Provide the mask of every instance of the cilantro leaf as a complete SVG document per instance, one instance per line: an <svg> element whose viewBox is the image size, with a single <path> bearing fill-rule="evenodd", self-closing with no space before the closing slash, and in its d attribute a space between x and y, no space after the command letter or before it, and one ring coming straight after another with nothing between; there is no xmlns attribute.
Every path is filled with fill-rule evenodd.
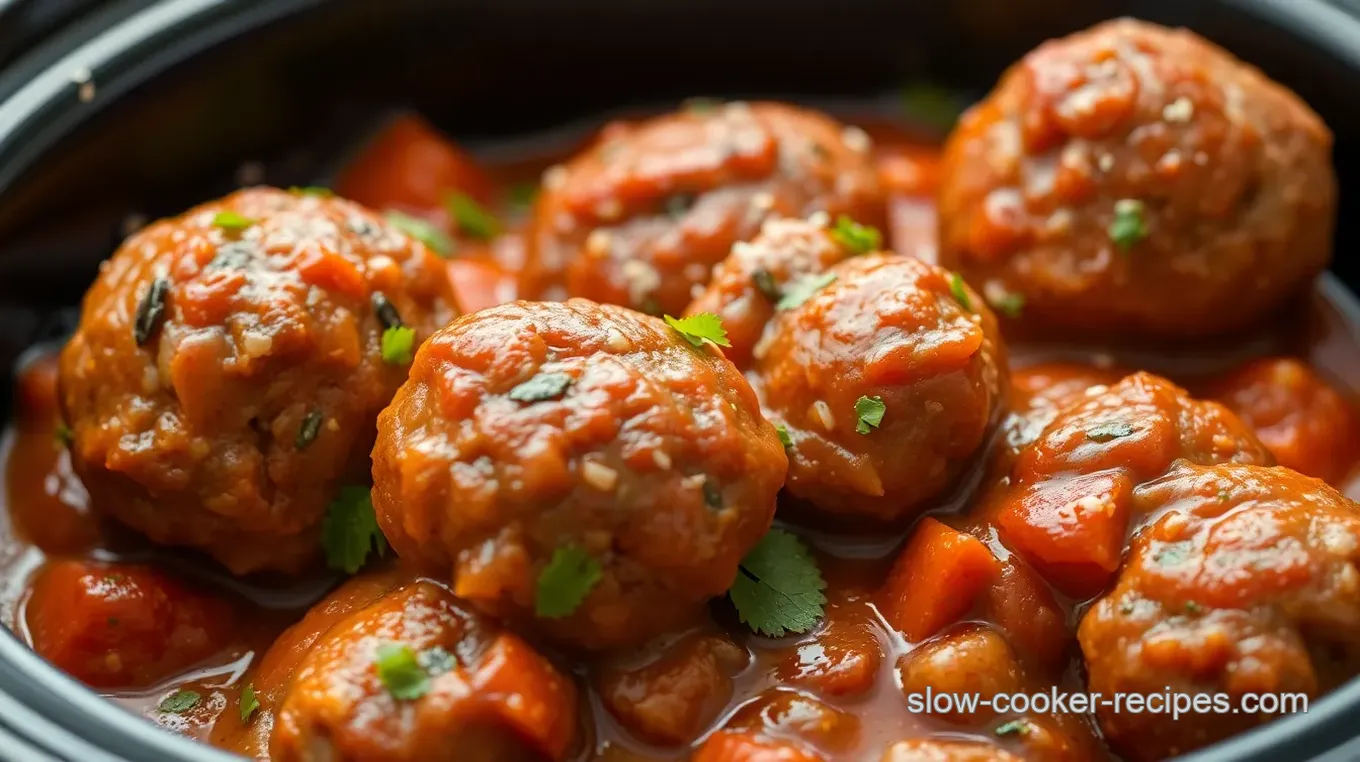
<svg viewBox="0 0 1360 762"><path fill-rule="evenodd" d="M502 229L500 221L468 195L454 192L446 197L445 204L450 216L455 222L460 233L479 240L489 240L499 235Z"/></svg>
<svg viewBox="0 0 1360 762"><path fill-rule="evenodd" d="M776 432L781 443L786 449L792 446L793 444L791 437L785 424L781 423L776 426Z"/></svg>
<svg viewBox="0 0 1360 762"><path fill-rule="evenodd" d="M972 301L962 276L957 273L951 273L949 279L949 286L952 296L959 305L969 312L973 311Z"/></svg>
<svg viewBox="0 0 1360 762"><path fill-rule="evenodd" d="M511 389L508 395L510 399L519 402L531 403L550 400L561 397L574 380L568 374L548 372L549 373L539 373Z"/></svg>
<svg viewBox="0 0 1360 762"><path fill-rule="evenodd" d="M384 329L381 338L381 355L384 362L391 365L409 365L413 360L414 355L415 335L414 329L404 326L394 326Z"/></svg>
<svg viewBox="0 0 1360 762"><path fill-rule="evenodd" d="M554 619L568 616L576 610L602 578L603 571L599 563L581 548L574 546L565 546L556 549L551 560L538 577L535 607L538 617Z"/></svg>
<svg viewBox="0 0 1360 762"><path fill-rule="evenodd" d="M881 397L876 396L872 397L862 396L855 402L856 424L856 432L862 434L868 434L872 429L880 426L886 411L886 406Z"/></svg>
<svg viewBox="0 0 1360 762"><path fill-rule="evenodd" d="M423 243L439 256L447 257L453 254L455 247L453 240L443 231L426 220L394 210L386 211L387 222L399 231Z"/></svg>
<svg viewBox="0 0 1360 762"><path fill-rule="evenodd" d="M718 317L711 313L701 313L678 319L668 315L664 315L665 322L671 327L681 334L683 338L695 347L702 347L706 340L722 347L731 347L726 331Z"/></svg>
<svg viewBox="0 0 1360 762"><path fill-rule="evenodd" d="M236 212L228 210L224 210L216 214L213 219L212 224L217 227L231 231L239 231L244 230L256 224L256 220L244 216Z"/></svg>
<svg viewBox="0 0 1360 762"><path fill-rule="evenodd" d="M817 275L811 275L795 281L786 288L782 297L776 305L776 310L786 310L793 309L801 305L822 289L834 282L838 276L832 273L824 273Z"/></svg>
<svg viewBox="0 0 1360 762"><path fill-rule="evenodd" d="M414 651L406 644L386 643L378 646L375 661L379 678L390 695L399 700L416 700L428 693L430 685L429 675L420 664Z"/></svg>
<svg viewBox="0 0 1360 762"><path fill-rule="evenodd" d="M833 238L856 254L863 254L878 250L882 247L882 236L879 230L871 226L861 225L846 215L839 215L835 224L830 233Z"/></svg>
<svg viewBox="0 0 1360 762"><path fill-rule="evenodd" d="M363 566L372 550L382 557L386 551L386 540L378 526L368 488L348 486L340 489L339 494L329 507L322 526L322 543L329 568L354 574Z"/></svg>
<svg viewBox="0 0 1360 762"><path fill-rule="evenodd" d="M253 684L247 684L243 690L238 701L239 705L239 714L242 723L247 723L250 719L254 712L258 710L260 706Z"/></svg>
<svg viewBox="0 0 1360 762"><path fill-rule="evenodd" d="M177 714L187 712L199 704L202 696L196 691L180 689L164 698L158 706L159 712Z"/></svg>
<svg viewBox="0 0 1360 762"><path fill-rule="evenodd" d="M1108 236L1120 250L1126 253L1135 245L1147 237L1149 232L1144 216L1145 208L1143 202L1136 199L1121 199L1114 204L1114 217L1107 229Z"/></svg>
<svg viewBox="0 0 1360 762"><path fill-rule="evenodd" d="M778 638L789 632L800 633L810 630L822 616L826 600L824 593L825 584L815 560L797 536L777 528L771 530L744 558L729 593L741 621L749 625L755 632Z"/></svg>
<svg viewBox="0 0 1360 762"><path fill-rule="evenodd" d="M1005 723L999 726L994 730L994 734L999 737L1010 735L1026 736L1031 731L1028 722L1023 719L1017 719Z"/></svg>

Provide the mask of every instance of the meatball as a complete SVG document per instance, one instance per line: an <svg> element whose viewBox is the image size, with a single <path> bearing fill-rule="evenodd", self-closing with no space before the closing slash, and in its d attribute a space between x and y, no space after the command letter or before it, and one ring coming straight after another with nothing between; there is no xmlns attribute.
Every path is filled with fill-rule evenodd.
<svg viewBox="0 0 1360 762"><path fill-rule="evenodd" d="M833 265L861 251L843 237L828 229L824 215L815 215L808 220L786 219L769 220L762 226L760 235L748 243L735 243L730 255L715 267L709 286L687 307L686 314L713 313L721 319L731 346L725 350L725 355L741 368L749 367L755 347L785 294L805 279L817 277Z"/></svg>
<svg viewBox="0 0 1360 762"><path fill-rule="evenodd" d="M85 299L80 326L62 353L60 378L62 411L73 435L72 464L90 491L94 506L160 543L205 550L237 574L261 570L298 571L319 555L319 524L342 482L364 483L376 416L406 377L405 357L383 357L384 328L400 320L420 341L451 316L450 293L441 262L420 243L391 228L372 212L345 200L262 188L245 190L134 234L105 264Z"/></svg>
<svg viewBox="0 0 1360 762"><path fill-rule="evenodd" d="M1004 543L1045 575L1049 582L1073 597L1088 597L1101 591L1119 566L1138 485L1163 475L1177 459L1202 464L1233 462L1273 465L1272 456L1241 421L1217 403L1194 400L1169 381L1139 372L1108 388L1104 393L1082 399L1060 412L1035 440L1018 451L1007 482L983 509L995 524Z"/></svg>
<svg viewBox="0 0 1360 762"><path fill-rule="evenodd" d="M1024 297L1023 320L1051 331L1170 338L1211 335L1249 324L1299 291L1330 261L1336 194L1329 129L1297 96L1196 34L1124 18L1042 45L1011 68L985 100L968 112L947 142L940 180L940 261L989 293L1012 293Z"/></svg>
<svg viewBox="0 0 1360 762"><path fill-rule="evenodd" d="M1102 708L1097 715L1107 739L1128 760L1156 760L1191 751L1272 719L1262 712L1231 713L1245 693L1302 693L1314 696L1339 684L1360 671L1360 571L1360 507L1322 482L1285 469L1236 464L1201 466L1182 464L1165 477L1140 488L1134 498L1139 514L1161 513L1134 540L1114 588L1097 601L1080 623L1078 634L1091 690L1111 695L1117 691L1156 699L1167 692L1190 695L1224 693L1231 699L1226 711L1173 719L1170 709L1149 703L1145 714Z"/></svg>
<svg viewBox="0 0 1360 762"><path fill-rule="evenodd" d="M1244 420L1276 457L1281 465L1334 484L1345 476L1360 455L1360 425L1350 404L1303 363L1290 358L1271 358L1252 362L1215 384L1210 393Z"/></svg>
<svg viewBox="0 0 1360 762"><path fill-rule="evenodd" d="M828 283L800 305L781 312L756 351L755 370L762 382L767 416L786 428L790 463L787 488L793 496L829 514L892 521L910 518L949 488L968 467L998 421L1006 386L1004 348L995 318L979 297L952 274L914 259L875 254L847 260L826 271Z"/></svg>
<svg viewBox="0 0 1360 762"><path fill-rule="evenodd" d="M733 102L723 105L701 104L635 124L612 123L588 151L546 173L527 236L526 295L549 296L560 282L568 295L623 305L651 313L679 314L709 278L711 268L729 254L732 244L754 237L767 217L803 217L822 211L834 219L843 214L866 224L882 227L885 213L877 176L870 158L870 141L862 130L845 126L824 115L782 104Z"/></svg>
<svg viewBox="0 0 1360 762"><path fill-rule="evenodd" d="M576 693L571 681L517 636L500 630L473 613L446 588L430 580L415 579L398 585L384 595L334 622L310 647L277 707L269 747L271 760L293 762L346 759L373 762L428 760L499 762L506 760L564 760L575 744L578 722Z"/></svg>
<svg viewBox="0 0 1360 762"><path fill-rule="evenodd" d="M544 632L560 641L591 649L633 645L692 621L708 599L728 590L741 559L768 530L788 462L774 428L762 419L755 393L734 366L713 346L696 346L660 320L614 306L574 299L564 303L516 302L465 316L438 332L418 352L409 380L380 418L373 456L374 504L383 531L401 558L447 573L451 568L456 593L485 610ZM553 595L565 575L569 595Z"/></svg>

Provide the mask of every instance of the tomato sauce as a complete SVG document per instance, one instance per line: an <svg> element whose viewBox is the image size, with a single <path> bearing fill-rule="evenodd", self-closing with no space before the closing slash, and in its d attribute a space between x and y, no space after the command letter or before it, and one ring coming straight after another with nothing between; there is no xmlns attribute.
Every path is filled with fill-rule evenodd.
<svg viewBox="0 0 1360 762"><path fill-rule="evenodd" d="M1046 759L1108 758L1090 717L989 715L941 717L907 712L902 687L988 691L1080 689L1079 653L1047 635L1069 626L1090 590L1054 591L1022 567L998 563L997 546L968 533L958 507L975 502L1006 469L1008 436L1034 422L1068 382L1076 393L1125 367L1151 369L1195 390L1254 357L1293 354L1332 385L1349 407L1360 387L1360 328L1321 293L1300 309L1297 322L1210 346L1129 349L1049 343L1036 336L1010 341L1011 368L1044 367L1016 381L1017 417L1006 425L962 492L929 518L899 559L905 532L852 537L807 531L828 584L825 622L810 634L776 639L750 634L725 599L712 604L713 622L660 640L641 653L583 661L554 656L581 688L584 738L574 760L685 760L703 740L718 734L702 759L730 762L752 747L751 733L803 740L838 760L874 760L894 742L936 732L994 742L1015 753ZM158 549L96 518L62 444L56 408L56 368L53 348L39 348L20 365L15 417L0 440L5 482L0 511L0 621L111 699L176 733L262 753L261 727L245 728L236 716L244 685L261 686L260 657L336 580L329 576L286 582L252 578L236 580L197 559ZM482 167L416 118L400 120L340 178L336 192L378 208L393 207L424 218L455 237L458 248L446 266L462 311L472 311L514 299L524 254L519 230L526 215L520 187L566 153L561 148ZM934 260L936 147L883 120L865 126L875 139L880 180L891 191L889 240L898 252ZM453 187L476 199L506 227L493 241L467 235L439 201L440 190ZM202 697L188 712L164 711L162 702L186 689ZM1349 477L1338 480L1352 498L1360 497L1355 449L1349 449ZM1011 646L975 623L989 620L1008 636ZM943 630L949 638L919 649L919 641ZM292 646L300 654L312 645L304 636ZM576 135L558 143L574 148Z"/></svg>

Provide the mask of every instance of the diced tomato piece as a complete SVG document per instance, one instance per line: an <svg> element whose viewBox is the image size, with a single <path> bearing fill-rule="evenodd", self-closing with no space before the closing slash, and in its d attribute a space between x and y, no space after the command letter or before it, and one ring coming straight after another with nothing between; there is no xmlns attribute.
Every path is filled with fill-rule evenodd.
<svg viewBox="0 0 1360 762"><path fill-rule="evenodd" d="M103 688L143 687L191 667L224 648L231 637L232 606L225 601L186 588L159 571L143 566L65 561L51 563L35 580L25 615L35 652L88 685Z"/></svg>
<svg viewBox="0 0 1360 762"><path fill-rule="evenodd" d="M334 190L340 195L376 209L391 208L422 215L443 214L446 197L450 192L461 192L486 205L492 199L492 185L489 178L470 156L417 115L408 114L393 120L341 173Z"/></svg>
<svg viewBox="0 0 1360 762"><path fill-rule="evenodd" d="M770 738L757 734L727 731L721 731L711 736L695 753L690 762L823 762L820 756L790 742Z"/></svg>
<svg viewBox="0 0 1360 762"><path fill-rule="evenodd" d="M470 681L473 693L467 699L485 708L490 716L528 742L547 759L558 760L566 758L576 737L578 715L575 689L549 662L518 637L502 635L495 640L483 658L482 664Z"/></svg>
<svg viewBox="0 0 1360 762"><path fill-rule="evenodd" d="M880 609L887 622L913 642L919 642L935 634L967 613L976 599L1000 574L999 564L988 548L976 537L953 529L928 516L921 520L911 538L899 556L880 595Z"/></svg>
<svg viewBox="0 0 1360 762"><path fill-rule="evenodd" d="M1075 597L1089 597L1103 589L1117 569L1122 556L1132 494L1132 482L1124 472L1111 470L1093 474L1045 480L1020 491L999 510L996 520L1003 540L1043 573L1056 588Z"/></svg>
<svg viewBox="0 0 1360 762"><path fill-rule="evenodd" d="M1022 661L1046 669L1060 669L1067 662L1067 651L1074 634L1068 626L1066 614L1048 585L1014 553L1002 566L1001 577L985 592L983 614L1006 634L1008 640Z"/></svg>
<svg viewBox="0 0 1360 762"><path fill-rule="evenodd" d="M514 273L510 272L488 257L477 256L467 257L461 256L446 262L447 272L460 313L467 314L515 300L517 292L517 280Z"/></svg>

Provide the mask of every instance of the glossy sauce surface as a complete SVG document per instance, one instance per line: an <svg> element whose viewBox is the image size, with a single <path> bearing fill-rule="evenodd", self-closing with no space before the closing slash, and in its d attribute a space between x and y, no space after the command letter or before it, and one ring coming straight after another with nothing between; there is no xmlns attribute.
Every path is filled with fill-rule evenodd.
<svg viewBox="0 0 1360 762"><path fill-rule="evenodd" d="M1360 328L1320 294L1299 308L1297 321L1208 346L1119 350L1101 346L1052 345L1039 337L1009 338L1016 411L958 491L935 508L919 556L932 567L944 553L957 570L944 593L975 589L962 611L943 598L936 613L918 598L900 609L881 592L890 576L910 586L909 562L895 561L907 531L883 531L851 537L808 531L828 584L826 620L810 634L777 639L753 636L724 599L710 604L711 617L634 653L583 659L543 649L581 690L579 760L682 760L716 732L702 759L729 762L721 747L743 730L792 741L829 759L875 761L895 742L935 734L984 742L1032 759L1077 760L1107 757L1090 717L989 715L939 717L907 713L903 689L1007 691L1081 688L1076 648L1052 648L1045 633L1072 623L1091 590L1055 591L1019 566L997 567L981 541L966 533L971 510L1011 466L1010 439L1046 422L1056 397L1122 378L1121 367L1154 370L1202 394L1252 357L1293 354L1334 386L1346 406L1360 387ZM236 581L201 558L165 552L95 518L59 440L53 352L37 349L20 369L15 417L0 443L6 481L0 511L0 620L28 643L58 643L71 660L60 665L91 683L137 684L106 695L171 730L249 754L264 754L271 718L243 725L237 717L241 689L248 683L267 694L274 666L260 658L337 580L327 577L282 583L260 578ZM524 251L515 228L524 218L508 200L510 183L536 173L563 154L555 150L483 170L454 158L432 163L444 174L431 187L458 187L493 207L511 228L492 242L465 243L447 266L464 313L513 298ZM890 191L888 241L899 252L933 260L935 150L884 120L868 121L881 181ZM45 593L55 578L63 590L93 588L99 600L158 595L194 601L190 620L125 621L111 609L96 642L62 640L61 623L86 606ZM436 193L397 198L362 162L342 177L339 191L362 202L419 212L441 206ZM150 633L162 633L152 672L127 674L110 654L148 645ZM203 699L185 713L162 711L162 700L182 689L197 691ZM293 631L283 652L300 659L312 645L305 631ZM936 633L928 617L955 623L923 649L910 636ZM1351 448L1329 474L1352 473L1357 450ZM399 154L416 139L408 135L387 151ZM1018 718L1026 732L996 732Z"/></svg>

